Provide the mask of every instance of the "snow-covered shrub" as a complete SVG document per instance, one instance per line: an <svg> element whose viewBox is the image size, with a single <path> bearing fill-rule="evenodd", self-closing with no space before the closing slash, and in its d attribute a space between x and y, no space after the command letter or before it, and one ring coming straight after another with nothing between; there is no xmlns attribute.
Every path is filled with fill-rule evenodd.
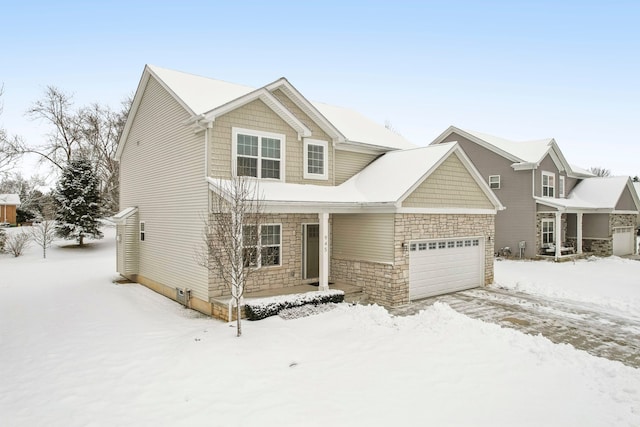
<svg viewBox="0 0 640 427"><path fill-rule="evenodd" d="M344 292L339 290L330 290L326 291L310 292L302 294L285 295L281 296L251 300L245 303L245 312L248 320L260 320L277 314L284 309L310 304L316 305L327 303L341 303L344 299Z"/></svg>
<svg viewBox="0 0 640 427"><path fill-rule="evenodd" d="M5 244L5 248L6 252L14 255L14 257L18 257L22 255L24 250L27 248L30 242L30 237L27 233L23 232L17 232L9 235L6 240Z"/></svg>
<svg viewBox="0 0 640 427"><path fill-rule="evenodd" d="M6 233L4 229L0 229L0 253L4 253L5 248L6 238L7 238Z"/></svg>

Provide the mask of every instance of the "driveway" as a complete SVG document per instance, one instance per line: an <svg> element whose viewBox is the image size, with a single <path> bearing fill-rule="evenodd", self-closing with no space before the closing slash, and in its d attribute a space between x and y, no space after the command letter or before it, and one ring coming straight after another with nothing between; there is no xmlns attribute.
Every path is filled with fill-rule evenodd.
<svg viewBox="0 0 640 427"><path fill-rule="evenodd" d="M445 303L457 311L472 318L501 325L534 335L540 334L555 343L566 343L593 355L619 361L629 366L640 368L640 319L624 316L597 306L572 301L552 299L491 287L485 287L421 300L404 307L389 310L392 314L401 316L412 315L437 301Z"/></svg>

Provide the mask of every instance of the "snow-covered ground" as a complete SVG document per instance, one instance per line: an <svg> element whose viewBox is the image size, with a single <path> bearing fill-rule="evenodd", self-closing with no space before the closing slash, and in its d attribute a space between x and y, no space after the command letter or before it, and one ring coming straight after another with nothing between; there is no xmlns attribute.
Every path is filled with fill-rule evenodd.
<svg viewBox="0 0 640 427"><path fill-rule="evenodd" d="M181 425L242 426L357 426L417 425L458 426L640 426L640 371L575 349L460 315L445 305L438 304L412 317L393 317L378 306L342 306L322 314L291 320L274 317L258 322L244 322L244 337L236 338L232 325L196 314L137 284L113 285L115 261L113 229L107 229L105 240L94 242L86 250L62 245L51 249L45 261L35 245L21 259L0 254L0 426L174 426ZM502 285L514 287L528 276L539 277L532 263L505 263L498 266L497 275ZM584 289L597 288L596 270L611 271L611 263L585 261ZM615 294L614 281L601 284Z"/></svg>
<svg viewBox="0 0 640 427"><path fill-rule="evenodd" d="M540 261L511 261L505 260L495 262L495 284L501 287L549 297L565 299L599 306L619 313L623 313L640 319L640 261L626 259L615 257L593 258L559 263Z"/></svg>

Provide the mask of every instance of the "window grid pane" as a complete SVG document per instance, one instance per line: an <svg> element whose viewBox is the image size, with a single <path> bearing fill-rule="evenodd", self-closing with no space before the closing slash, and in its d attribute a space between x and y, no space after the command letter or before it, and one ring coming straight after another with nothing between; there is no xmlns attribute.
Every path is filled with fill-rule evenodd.
<svg viewBox="0 0 640 427"><path fill-rule="evenodd" d="M257 158L243 157L238 156L237 161L237 176L244 176L257 177Z"/></svg>
<svg viewBox="0 0 640 427"><path fill-rule="evenodd" d="M261 178L267 178L280 179L280 160L272 160L262 159L261 166Z"/></svg>
<svg viewBox="0 0 640 427"><path fill-rule="evenodd" d="M246 156L250 156L257 157L258 153L258 137L249 135L237 134L237 151L238 155Z"/></svg>
<svg viewBox="0 0 640 427"><path fill-rule="evenodd" d="M262 157L265 157L273 159L280 159L280 140L271 138L267 138L263 137L262 139Z"/></svg>

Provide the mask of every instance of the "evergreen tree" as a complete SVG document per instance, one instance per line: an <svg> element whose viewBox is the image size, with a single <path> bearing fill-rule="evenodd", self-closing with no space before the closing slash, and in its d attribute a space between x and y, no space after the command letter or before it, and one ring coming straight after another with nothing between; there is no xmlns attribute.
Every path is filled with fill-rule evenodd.
<svg viewBox="0 0 640 427"><path fill-rule="evenodd" d="M76 239L81 247L85 237L102 238L103 236L99 228L100 208L101 204L98 180L95 173L95 169L87 159L77 159L71 161L64 171L57 185L55 193L56 211L56 231L57 235L66 239Z"/></svg>

